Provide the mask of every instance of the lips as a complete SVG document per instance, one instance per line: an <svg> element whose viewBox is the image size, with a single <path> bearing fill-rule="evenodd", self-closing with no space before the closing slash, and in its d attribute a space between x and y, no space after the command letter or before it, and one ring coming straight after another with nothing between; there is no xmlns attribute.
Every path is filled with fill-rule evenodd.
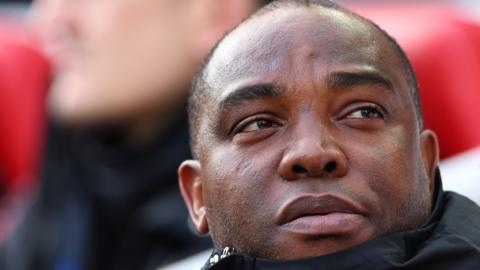
<svg viewBox="0 0 480 270"><path fill-rule="evenodd" d="M277 224L285 227L296 232L307 234L338 234L353 230L357 227L361 225L364 220L365 212L361 207L350 201L333 195L304 195L296 198L288 202L285 206L280 209L277 220Z"/></svg>

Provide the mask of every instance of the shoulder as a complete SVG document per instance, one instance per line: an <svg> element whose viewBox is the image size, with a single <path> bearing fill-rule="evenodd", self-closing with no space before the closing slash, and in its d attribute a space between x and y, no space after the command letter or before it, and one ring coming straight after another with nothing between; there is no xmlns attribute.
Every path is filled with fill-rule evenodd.
<svg viewBox="0 0 480 270"><path fill-rule="evenodd" d="M446 202L443 216L438 225L438 230L454 235L467 241L474 245L480 250L480 207L474 202L464 196L454 192L445 192L445 196Z"/></svg>

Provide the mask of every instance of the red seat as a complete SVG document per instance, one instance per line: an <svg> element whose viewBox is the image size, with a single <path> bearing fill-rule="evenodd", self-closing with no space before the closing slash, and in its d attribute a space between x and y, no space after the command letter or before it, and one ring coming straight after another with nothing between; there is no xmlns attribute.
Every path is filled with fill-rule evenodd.
<svg viewBox="0 0 480 270"><path fill-rule="evenodd" d="M44 99L49 79L49 68L47 62L35 48L33 42L22 28L11 22L1 20L0 25L0 176L2 189L8 193L27 188L33 184L32 180L37 178L39 158L45 127Z"/></svg>
<svg viewBox="0 0 480 270"><path fill-rule="evenodd" d="M371 19L396 38L409 56L418 78L425 122L425 126L434 130L440 139L441 159L480 145L480 26L468 17L465 13L447 6L421 5L404 5L371 4L351 7L357 12Z"/></svg>

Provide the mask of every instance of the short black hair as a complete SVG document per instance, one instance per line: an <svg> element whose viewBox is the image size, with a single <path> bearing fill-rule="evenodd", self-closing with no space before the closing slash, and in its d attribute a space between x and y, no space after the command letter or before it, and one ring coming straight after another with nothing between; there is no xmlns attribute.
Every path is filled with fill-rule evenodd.
<svg viewBox="0 0 480 270"><path fill-rule="evenodd" d="M209 100L209 94L207 93L211 88L206 79L206 69L210 62L218 47L229 34L245 23L256 17L266 14L283 7L303 7L308 8L318 6L337 10L359 19L368 25L372 26L385 36L387 40L393 47L398 56L401 60L407 77L407 82L410 88L410 93L415 109L419 128L423 129L423 119L420 101L418 84L414 70L406 54L395 39L384 30L372 21L329 0L266 0L263 2L271 2L260 9L230 31L224 34L224 35L211 50L204 60L193 80L190 92L190 96L188 102L188 110L190 133L190 144L193 155L197 158L198 150L198 145L197 141L198 137L200 119L204 113L205 107Z"/></svg>

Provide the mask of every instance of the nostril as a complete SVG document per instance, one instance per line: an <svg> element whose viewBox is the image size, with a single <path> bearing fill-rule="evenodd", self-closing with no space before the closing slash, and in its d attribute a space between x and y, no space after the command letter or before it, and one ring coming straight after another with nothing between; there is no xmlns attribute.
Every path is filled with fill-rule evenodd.
<svg viewBox="0 0 480 270"><path fill-rule="evenodd" d="M303 174L307 173L307 170L303 167L298 165L294 165L292 169L292 171L296 174Z"/></svg>
<svg viewBox="0 0 480 270"><path fill-rule="evenodd" d="M332 162L334 161L327 163L324 167L324 171L328 173L330 173L336 170L337 166L336 162Z"/></svg>

